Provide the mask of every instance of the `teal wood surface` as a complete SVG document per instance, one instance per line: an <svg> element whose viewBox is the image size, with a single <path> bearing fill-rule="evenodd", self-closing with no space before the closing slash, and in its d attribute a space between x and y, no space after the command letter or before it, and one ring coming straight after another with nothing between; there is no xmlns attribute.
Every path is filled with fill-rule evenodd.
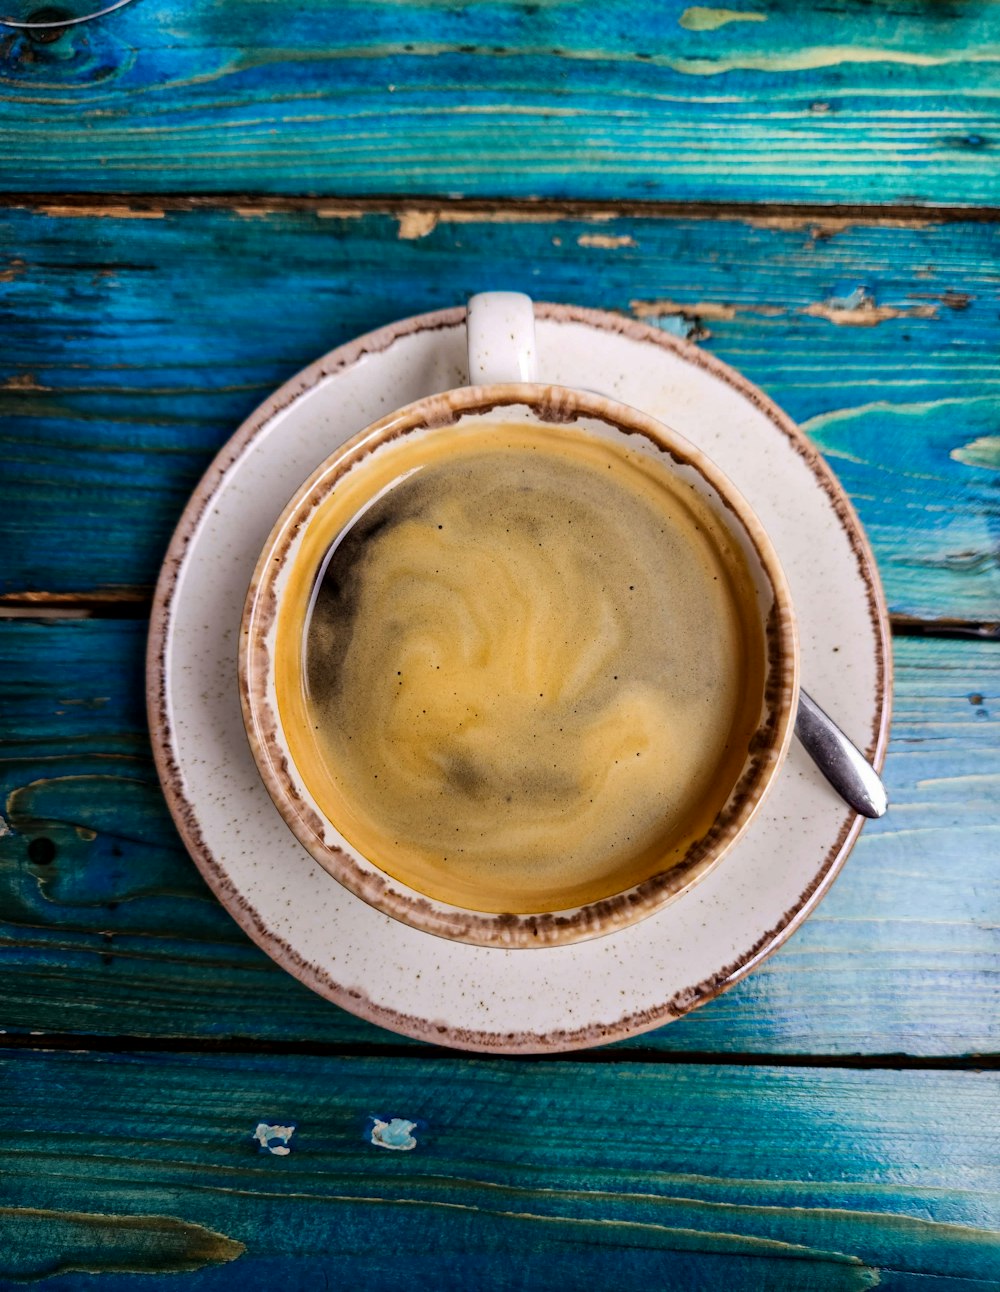
<svg viewBox="0 0 1000 1292"><path fill-rule="evenodd" d="M752 0L732 8L663 0L442 0L139 0L97 22L31 37L0 25L0 1229L0 1290L42 1286L54 1292L324 1292L324 1288L677 1292L1000 1292L998 929L1000 641L967 639L1000 627L1000 165L1000 5L986 0ZM889 817L869 825L831 893L797 935L732 991L667 1028L602 1051L544 1060L467 1059L377 1030L310 993L251 944L208 891L174 831L152 765L142 697L147 603L171 529L212 455L273 388L320 354L372 328L498 287L620 312L692 340L747 374L801 423L844 482L872 540L898 630L946 636L897 638ZM82 0L5 0L0 13L55 18ZM44 621L16 617L34 600Z"/></svg>
<svg viewBox="0 0 1000 1292"><path fill-rule="evenodd" d="M1000 1258L995 1074L906 1072L457 1060L140 1055L117 1057L52 1053L4 1061L4 1170L0 1186L0 1276L47 1276L50 1292L96 1286L114 1292L165 1286L162 1274L193 1271L181 1287L265 1289L366 1288L658 1288L859 1292L867 1288L980 1292L996 1287ZM276 1156L253 1138L260 1124L294 1129Z"/></svg>
<svg viewBox="0 0 1000 1292"><path fill-rule="evenodd" d="M96 24L69 29L50 45L14 33L0 38L2 186L7 190L204 192L215 191L535 197L995 204L1000 198L996 152L1000 14L994 4L832 1L821 6L762 0L741 9L689 6L682 0L517 0L469 4L451 0L342 0L338 3L209 4L206 0L159 0L132 5ZM5 11L36 8L29 0L10 0Z"/></svg>
<svg viewBox="0 0 1000 1292"><path fill-rule="evenodd" d="M273 387L324 351L364 331L408 314L460 303L475 290L504 287L638 316L693 339L746 373L797 418L822 448L857 505L874 545L892 609L922 618L1000 619L998 471L1000 467L996 225L980 223L883 224L795 217L578 219L541 213L446 210L360 215L329 207L306 211L149 208L95 213L53 204L42 210L0 211L0 316L7 330L0 365L0 534L2 591L90 592L116 585L152 585L172 526L211 455ZM128 13L156 15L158 6L137 4Z"/></svg>
<svg viewBox="0 0 1000 1292"><path fill-rule="evenodd" d="M146 623L86 621L52 624L0 622L0 705L8 732L0 748L0 784L8 833L0 837L2 1029L187 1038L255 1038L281 1042L363 1045L397 1040L309 993L254 948L210 895L174 833L152 767L145 727L142 671ZM887 819L869 825L830 896L785 947L740 986L687 1018L631 1043L645 1049L802 1054L977 1054L1000 1049L995 987L1000 917L993 865L1000 846L1000 747L1000 644L903 639L896 642L895 722L886 775L893 806Z"/></svg>

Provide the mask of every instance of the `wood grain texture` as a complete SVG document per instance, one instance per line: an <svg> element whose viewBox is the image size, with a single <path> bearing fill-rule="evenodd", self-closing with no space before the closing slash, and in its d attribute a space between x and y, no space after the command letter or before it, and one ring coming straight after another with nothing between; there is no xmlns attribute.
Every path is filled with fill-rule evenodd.
<svg viewBox="0 0 1000 1292"><path fill-rule="evenodd" d="M268 211L258 203L248 210L142 208L143 219L70 207L0 212L0 320L7 330L0 362L0 440L5 460L0 482L0 590L90 593L112 586L152 584L172 526L211 455L276 384L334 345L398 317L460 302L476 290L504 287L640 316L697 341L763 386L815 437L853 497L875 546L892 609L922 618L998 619L1000 599L997 415L998 401L997 225L986 224L875 225L840 219L573 218L517 211L500 218L462 208L359 215L328 208Z"/></svg>
<svg viewBox="0 0 1000 1292"><path fill-rule="evenodd" d="M899 1073L571 1064L485 1060L266 1058L25 1054L0 1064L5 1101L3 1200L10 1206L104 1215L109 1228L129 1216L170 1215L210 1251L228 1243L229 1263L203 1272L190 1286L298 1290L318 1287L563 1288L778 1288L792 1292L859 1292L870 1287L981 1292L995 1287L1000 1251L995 1111L1000 1080L988 1074ZM273 1156L253 1138L260 1122L294 1128L287 1155ZM105 1273L100 1289L152 1289L154 1279ZM373 1132L396 1117L405 1125L382 1137L412 1147L391 1152L373 1142ZM96 1281L56 1278L44 1287L91 1287ZM21 1249L31 1256L31 1232L21 1236ZM159 1273L154 1249L148 1272Z"/></svg>
<svg viewBox="0 0 1000 1292"><path fill-rule="evenodd" d="M395 1039L310 994L251 945L207 890L173 832L151 764L142 705L143 623L85 621L60 624L0 623L0 708L6 716L0 775L8 833L0 837L3 999L1 1025L4 1029L354 1045ZM995 989L1000 909L992 872L1000 836L1000 748L1000 644L910 641L896 642L896 715L886 775L893 805L888 819L869 825L839 881L814 917L779 953L733 991L688 1017L634 1043L667 1051L937 1055L982 1053L1000 1048Z"/></svg>
<svg viewBox="0 0 1000 1292"><path fill-rule="evenodd" d="M251 7L168 0L136 5L42 45L21 33L1 36L3 186L24 190L260 191L301 193L670 198L985 203L998 201L996 73L1000 20L994 5L837 0L819 7L763 0L744 12L658 0L487 0L471 5L452 0L350 0L305 6L282 0ZM22 13L40 7L31 0L10 0Z"/></svg>

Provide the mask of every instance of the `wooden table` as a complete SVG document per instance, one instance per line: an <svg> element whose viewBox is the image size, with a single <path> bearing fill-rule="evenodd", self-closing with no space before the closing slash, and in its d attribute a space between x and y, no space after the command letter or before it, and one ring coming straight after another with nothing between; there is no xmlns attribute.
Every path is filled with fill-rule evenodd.
<svg viewBox="0 0 1000 1292"><path fill-rule="evenodd" d="M37 1276L56 1289L568 1288L976 1290L1000 1286L996 980L1000 825L998 286L1000 10L986 3L760 0L737 10L646 0L220 2L143 0L46 40L0 35L0 312L3 753L0 1284ZM701 343L769 391L813 436L850 492L875 547L894 617L896 685L888 818L869 826L831 896L792 941L737 989L662 1031L605 1050L542 1061L466 1058L381 1033L312 995L251 945L206 889L172 829L152 766L143 707L143 651L151 589L172 525L212 454L267 392L316 355L376 325L501 287L639 316ZM388 1153L371 1142L372 1117L414 1121L415 1151ZM254 1142L258 1123L296 1127L284 1156Z"/></svg>

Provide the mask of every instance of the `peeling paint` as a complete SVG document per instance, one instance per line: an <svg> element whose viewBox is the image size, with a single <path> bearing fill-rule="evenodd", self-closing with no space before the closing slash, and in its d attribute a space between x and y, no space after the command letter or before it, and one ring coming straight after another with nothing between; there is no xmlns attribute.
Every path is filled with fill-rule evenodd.
<svg viewBox="0 0 1000 1292"><path fill-rule="evenodd" d="M430 210L409 210L401 213L399 217L399 226L398 237L402 240L415 240L427 236L436 226L438 222L438 214Z"/></svg>
<svg viewBox="0 0 1000 1292"><path fill-rule="evenodd" d="M9 282L13 281L25 271L26 263L22 258L13 258L8 262L8 266L5 270L0 270L0 282Z"/></svg>
<svg viewBox="0 0 1000 1292"><path fill-rule="evenodd" d="M417 1123L396 1117L385 1120L373 1116L370 1140L372 1144L379 1147L396 1151L407 1151L416 1148L417 1142L411 1132L417 1128Z"/></svg>
<svg viewBox="0 0 1000 1292"><path fill-rule="evenodd" d="M633 247L637 245L634 239L626 234L620 236L596 234L582 234L577 239L578 246L609 249L614 249L626 247Z"/></svg>
<svg viewBox="0 0 1000 1292"><path fill-rule="evenodd" d="M744 222L750 227L791 232L806 231L815 239L817 230L822 230L829 236L849 229L860 223L858 220L845 217L823 217L796 215L775 215L746 216ZM880 224L889 222L879 220Z"/></svg>
<svg viewBox="0 0 1000 1292"><path fill-rule="evenodd" d="M651 300L633 300L629 303L632 313L639 319L660 319L673 316L682 316L686 318L711 321L729 321L744 313L768 317L778 317L786 312L782 307L769 305L747 304L736 305L722 302L702 301L687 303L662 298Z"/></svg>
<svg viewBox="0 0 1000 1292"><path fill-rule="evenodd" d="M19 391L46 391L52 389L39 383L34 373L22 373L7 378L0 385L0 390Z"/></svg>
<svg viewBox="0 0 1000 1292"><path fill-rule="evenodd" d="M938 317L938 307L934 305L918 305L906 307L879 306L866 287L859 287L842 297L834 296L822 303L815 303L800 309L799 313L809 316L823 318L839 326L874 326L884 321L896 319L934 319Z"/></svg>
<svg viewBox="0 0 1000 1292"><path fill-rule="evenodd" d="M967 444L952 450L950 456L953 460L970 467L1000 471L1000 435L989 435L976 438Z"/></svg>
<svg viewBox="0 0 1000 1292"><path fill-rule="evenodd" d="M296 1129L294 1125L286 1126L269 1124L261 1122L257 1125L253 1138L259 1143L261 1152L266 1152L278 1156L287 1156L290 1152L289 1142Z"/></svg>
<svg viewBox="0 0 1000 1292"><path fill-rule="evenodd" d="M740 11L724 8L716 8L693 6L683 11L678 20L680 27L690 31L712 31L730 23L741 22L763 23L767 21L767 15L760 12Z"/></svg>
<svg viewBox="0 0 1000 1292"><path fill-rule="evenodd" d="M468 206L458 209L440 209L436 212L440 223L456 224L477 223L514 224L532 224L557 223L567 220L577 219L587 223L607 223L621 218L621 213L614 210L586 211L582 213L566 207L554 206L529 210L513 208Z"/></svg>
<svg viewBox="0 0 1000 1292"><path fill-rule="evenodd" d="M318 219L362 219L368 212L356 207L332 206L323 206L315 209L313 213ZM277 210L282 208L274 208Z"/></svg>
<svg viewBox="0 0 1000 1292"><path fill-rule="evenodd" d="M57 218L90 218L135 219L165 219L165 209L152 207L137 209L123 205L67 205L51 204L38 207L40 214Z"/></svg>
<svg viewBox="0 0 1000 1292"><path fill-rule="evenodd" d="M742 218L742 222L751 227L784 231L807 231L812 238L827 237L855 228L895 228L916 230L934 227L935 221L906 217L880 216L868 218L827 216L823 215L775 214L771 215L748 215Z"/></svg>
<svg viewBox="0 0 1000 1292"><path fill-rule="evenodd" d="M697 318L721 321L732 320L736 315L736 308L731 305L715 302L682 303L667 299L658 299L649 301L635 300L630 301L630 308L636 317L642 319L655 319L678 315L688 318Z"/></svg>
<svg viewBox="0 0 1000 1292"><path fill-rule="evenodd" d="M705 328L695 319L690 319L681 315L674 315L658 320L657 325L662 331L685 340L699 341L711 337L711 332Z"/></svg>

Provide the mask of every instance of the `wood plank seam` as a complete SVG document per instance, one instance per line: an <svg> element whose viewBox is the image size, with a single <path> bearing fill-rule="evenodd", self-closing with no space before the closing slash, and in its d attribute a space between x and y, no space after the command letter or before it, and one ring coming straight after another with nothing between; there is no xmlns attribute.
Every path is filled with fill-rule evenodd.
<svg viewBox="0 0 1000 1292"><path fill-rule="evenodd" d="M85 1051L104 1054L185 1053L225 1056L274 1054L315 1058L333 1058L357 1056L398 1060L456 1059L454 1049L426 1044L361 1042L337 1043L283 1041L266 1038L208 1038L113 1035L94 1033L6 1033L0 1039L0 1058L7 1052ZM624 1064L688 1065L713 1064L742 1067L776 1067L861 1070L1000 1072L1000 1053L987 1052L962 1055L912 1055L904 1053L826 1054L709 1050L668 1051L653 1047L611 1047L551 1054L517 1056L517 1063ZM460 1056L492 1063L498 1056Z"/></svg>
<svg viewBox="0 0 1000 1292"><path fill-rule="evenodd" d="M619 200L576 199L444 198L433 194L400 196L279 195L234 191L200 194L179 193L147 194L126 191L53 193L49 192L0 192L0 209L22 209L50 215L81 218L94 216L152 218L170 212L221 210L257 215L297 213L344 217L387 214L397 216L416 212L482 221L587 219L601 221L630 217L726 220L755 219L784 228L794 222L831 222L839 227L854 223L873 223L902 228L941 223L1000 223L1000 207L952 204L824 203L815 202Z"/></svg>

